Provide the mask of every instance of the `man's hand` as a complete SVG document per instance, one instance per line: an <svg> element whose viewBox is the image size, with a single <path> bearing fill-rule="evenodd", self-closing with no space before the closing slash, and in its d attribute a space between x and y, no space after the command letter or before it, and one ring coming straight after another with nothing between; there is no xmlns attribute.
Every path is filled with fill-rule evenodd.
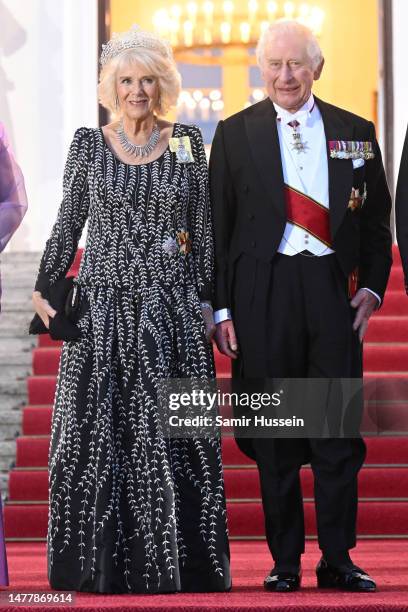
<svg viewBox="0 0 408 612"><path fill-rule="evenodd" d="M237 359L238 348L234 326L232 320L226 320L217 324L215 333L214 338L219 351L223 354L233 359Z"/></svg>
<svg viewBox="0 0 408 612"><path fill-rule="evenodd" d="M357 309L355 319L353 325L353 330L355 331L359 330L359 337L361 343L363 339L368 326L368 322L371 315L378 305L378 300L373 294L363 288L358 290L358 291L350 303L352 307Z"/></svg>

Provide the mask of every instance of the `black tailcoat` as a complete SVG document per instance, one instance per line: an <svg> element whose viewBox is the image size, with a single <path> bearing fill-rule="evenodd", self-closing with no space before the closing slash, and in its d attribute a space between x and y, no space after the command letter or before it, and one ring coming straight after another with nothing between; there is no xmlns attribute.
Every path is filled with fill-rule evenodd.
<svg viewBox="0 0 408 612"><path fill-rule="evenodd" d="M284 184L275 110L272 101L268 98L218 123L210 156L210 184L215 236L216 262L215 309L231 307L231 290L234 277L234 263L242 253L267 263L273 259L282 238L286 222ZM383 298L392 262L389 221L391 202L380 151L375 135L374 125L365 119L315 98L316 103L322 115L327 143L328 159L331 238L338 262L345 278L358 266L359 270L359 286L371 289ZM353 170L352 160L329 158L329 140L355 141L371 141L375 155L374 159L366 161L364 166ZM365 182L367 190L367 198L362 208L352 211L348 206L352 187L363 189ZM408 205L404 213L406 256L408 266ZM408 150L406 146L406 157L408 165Z"/></svg>

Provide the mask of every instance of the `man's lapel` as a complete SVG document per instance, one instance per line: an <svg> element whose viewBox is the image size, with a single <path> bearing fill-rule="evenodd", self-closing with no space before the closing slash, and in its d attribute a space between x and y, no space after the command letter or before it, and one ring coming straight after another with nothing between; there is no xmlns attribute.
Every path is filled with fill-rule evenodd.
<svg viewBox="0 0 408 612"><path fill-rule="evenodd" d="M279 141L276 123L276 112L271 100L268 98L253 107L251 112L245 115L245 119L246 131L252 158L268 195L276 210L282 217L286 217L284 191L284 180L283 175Z"/></svg>
<svg viewBox="0 0 408 612"><path fill-rule="evenodd" d="M329 189L329 199L331 231L332 237L334 237L340 225L347 210L347 206L353 184L353 166L351 160L342 160L330 157L329 142L337 140L349 141L353 139L353 126L349 123L345 123L339 115L335 108L315 97L315 101L321 113L323 121L327 146Z"/></svg>

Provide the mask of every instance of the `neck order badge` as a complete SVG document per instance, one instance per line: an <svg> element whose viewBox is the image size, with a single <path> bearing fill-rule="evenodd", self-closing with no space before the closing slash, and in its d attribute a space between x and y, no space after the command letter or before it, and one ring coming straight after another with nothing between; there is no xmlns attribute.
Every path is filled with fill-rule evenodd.
<svg viewBox="0 0 408 612"><path fill-rule="evenodd" d="M194 162L194 158L192 154L191 145L190 140L188 136L182 136L184 137L174 138L174 137L169 139L169 143L170 151L176 154L177 161L181 163L189 163Z"/></svg>
<svg viewBox="0 0 408 612"><path fill-rule="evenodd" d="M292 150L297 151L298 154L305 153L308 147L307 142L302 140L301 134L298 130L300 123L296 120L287 123L293 129L292 136L293 140L292 145Z"/></svg>

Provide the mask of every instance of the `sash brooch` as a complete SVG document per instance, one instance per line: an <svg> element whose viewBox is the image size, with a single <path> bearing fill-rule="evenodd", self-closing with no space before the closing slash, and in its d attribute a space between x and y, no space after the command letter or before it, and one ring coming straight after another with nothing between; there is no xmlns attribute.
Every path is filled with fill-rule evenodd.
<svg viewBox="0 0 408 612"><path fill-rule="evenodd" d="M360 194L360 189L352 188L349 200L348 207L351 211L355 211L356 209L360 209L363 205L367 197L366 183L364 183L363 190Z"/></svg>
<svg viewBox="0 0 408 612"><path fill-rule="evenodd" d="M338 140L334 141L329 141L330 157L338 159L360 159L369 160L374 158L373 145L371 141L345 141Z"/></svg>

